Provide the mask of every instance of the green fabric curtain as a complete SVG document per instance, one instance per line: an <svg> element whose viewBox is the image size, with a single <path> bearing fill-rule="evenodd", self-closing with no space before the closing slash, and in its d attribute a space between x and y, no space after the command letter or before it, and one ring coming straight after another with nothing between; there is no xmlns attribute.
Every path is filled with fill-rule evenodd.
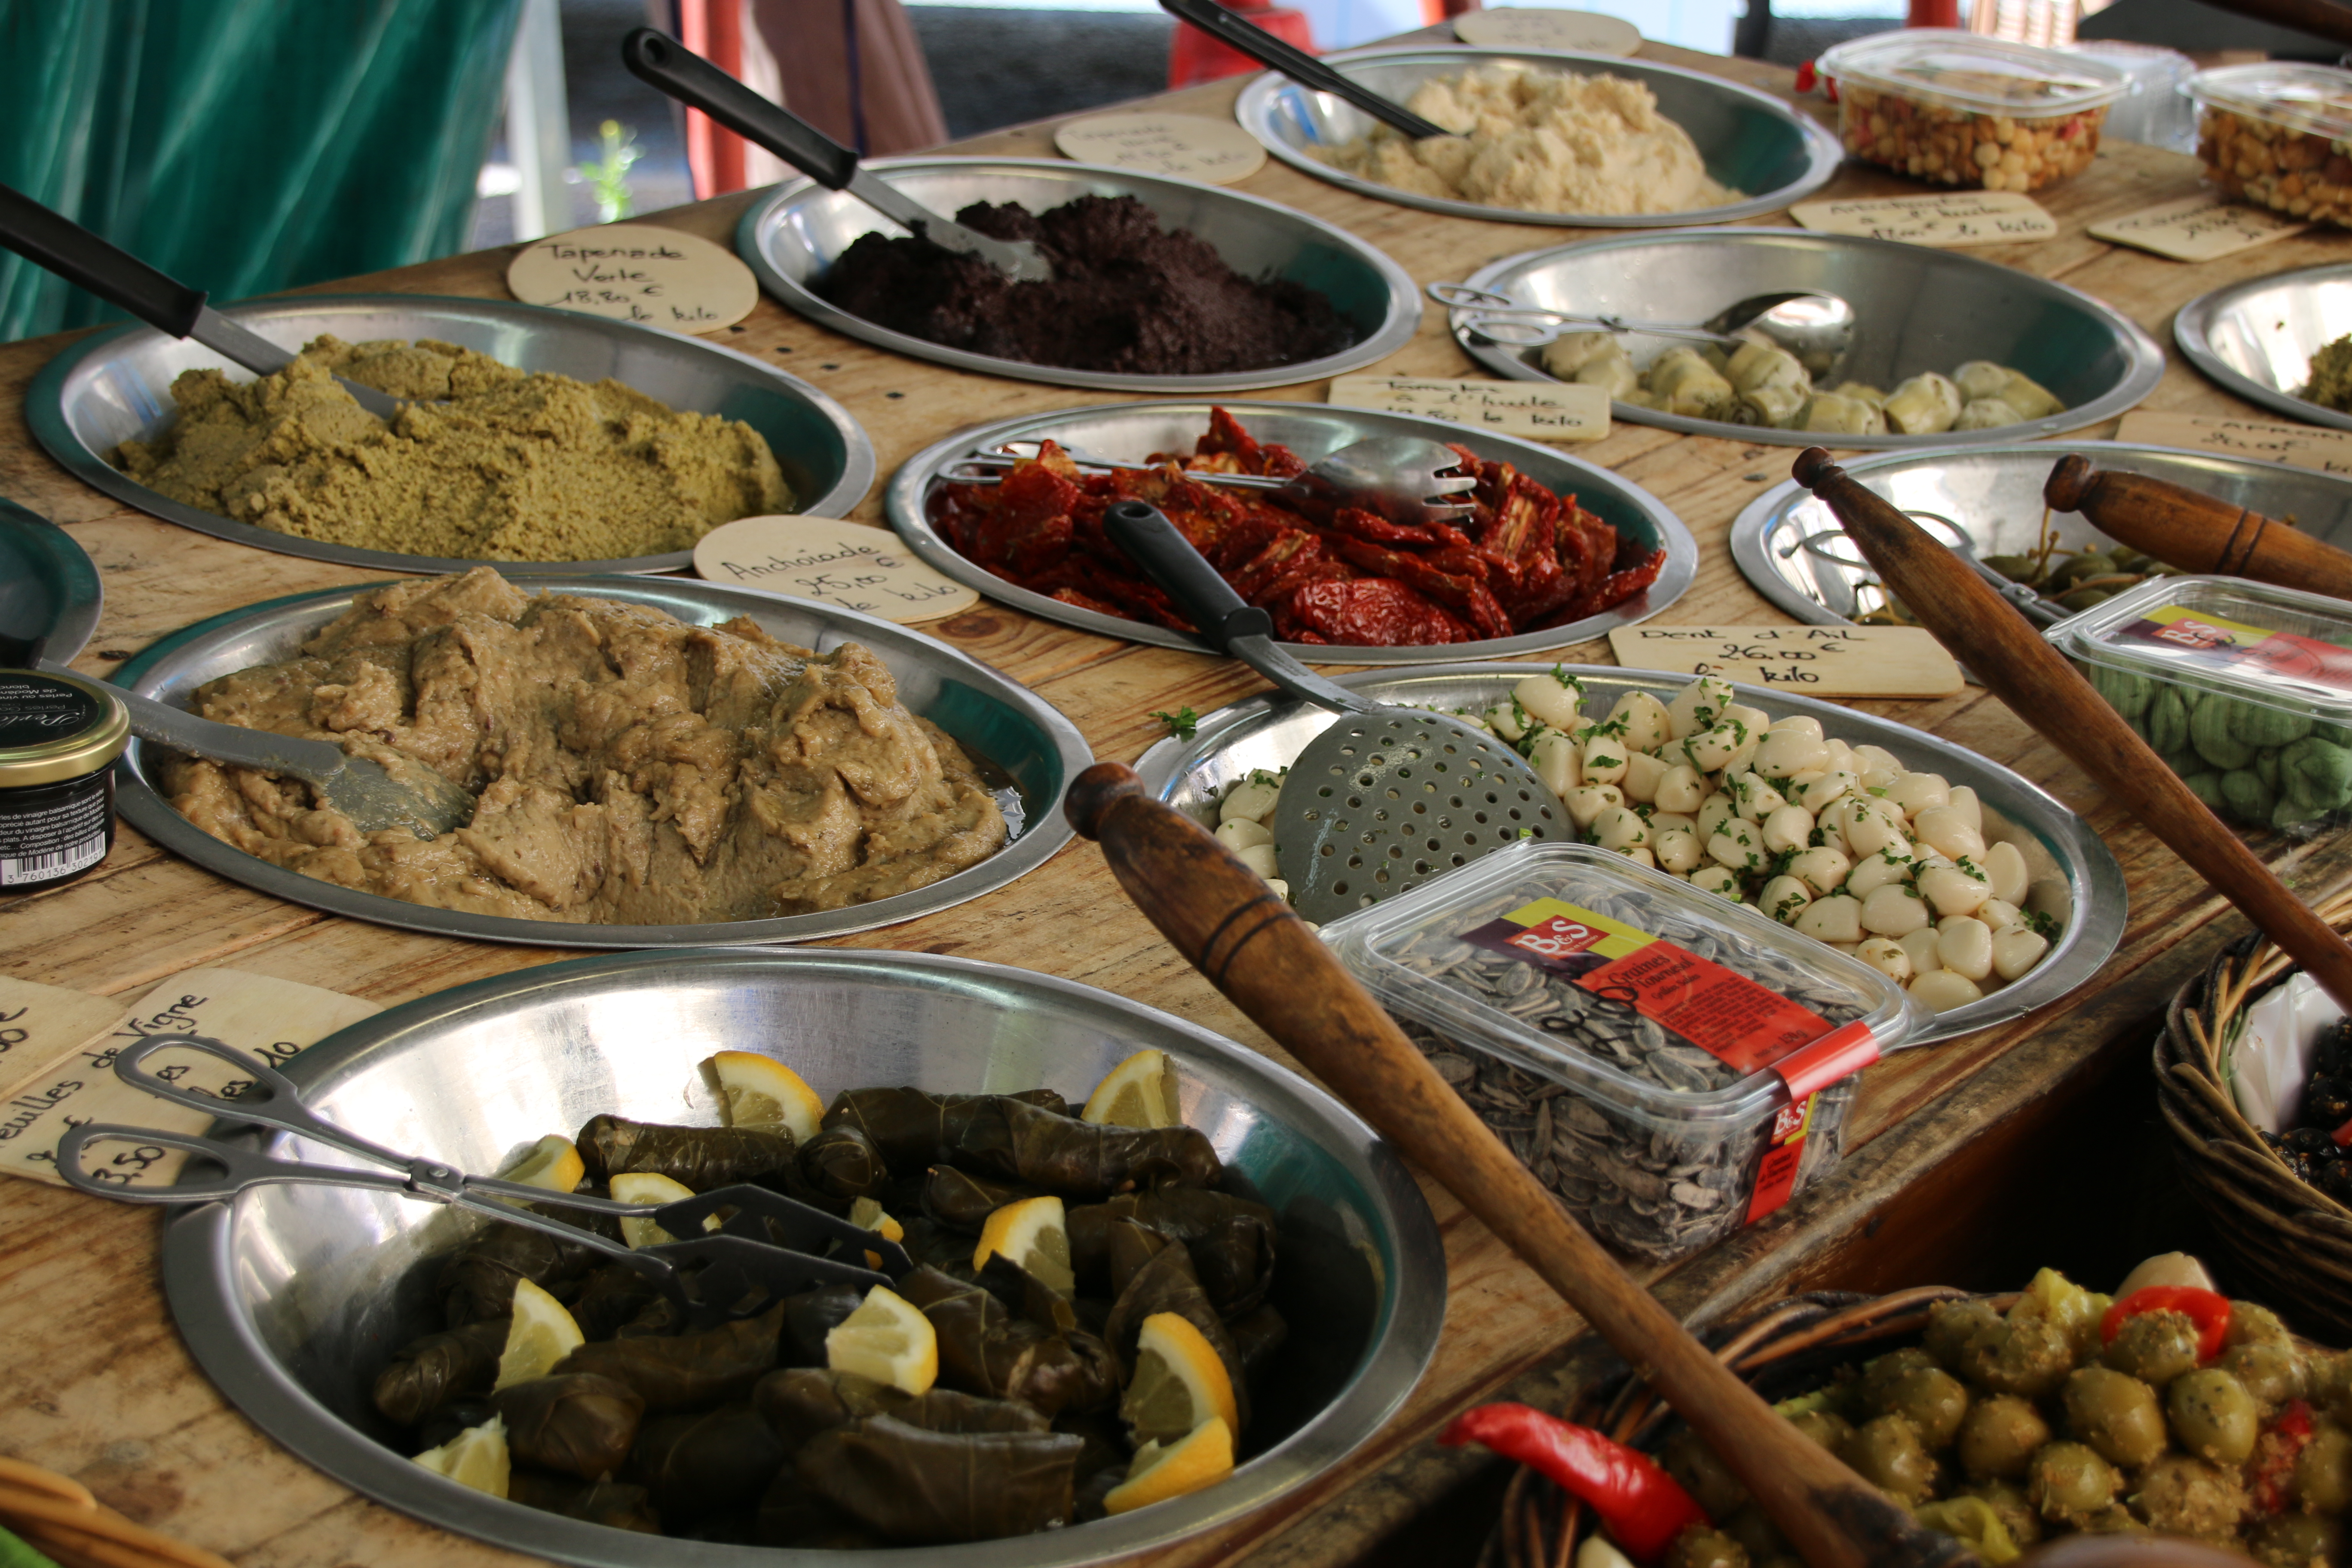
<svg viewBox="0 0 2352 1568"><path fill-rule="evenodd" d="M520 0L0 0L0 179L222 301L451 254L465 247L478 174L497 123ZM0 252L0 342L120 317L120 312L13 255Z"/></svg>

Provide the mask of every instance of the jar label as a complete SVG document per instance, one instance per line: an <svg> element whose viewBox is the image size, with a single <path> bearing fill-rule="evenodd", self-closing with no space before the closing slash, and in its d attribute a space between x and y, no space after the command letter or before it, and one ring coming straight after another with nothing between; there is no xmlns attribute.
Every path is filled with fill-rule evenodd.
<svg viewBox="0 0 2352 1568"><path fill-rule="evenodd" d="M1803 1142L1812 1124L1819 1095L1809 1094L1778 1112L1772 1128L1770 1143L1759 1166L1743 1224L1753 1225L1785 1205L1792 1194L1803 1163Z"/></svg>
<svg viewBox="0 0 2352 1568"><path fill-rule="evenodd" d="M2302 636L2251 626L2174 605L2161 605L2109 634L2110 639L2149 646L2181 662L2234 670L2259 679L2295 682L2352 693L2352 650Z"/></svg>
<svg viewBox="0 0 2352 1568"><path fill-rule="evenodd" d="M79 871L101 860L107 852L110 803L102 777L65 803L36 810L0 815L0 888L42 882Z"/></svg>
<svg viewBox="0 0 2352 1568"><path fill-rule="evenodd" d="M70 739L100 721L104 714L100 704L87 693L64 681L28 672L12 671L0 674L0 751L26 751Z"/></svg>

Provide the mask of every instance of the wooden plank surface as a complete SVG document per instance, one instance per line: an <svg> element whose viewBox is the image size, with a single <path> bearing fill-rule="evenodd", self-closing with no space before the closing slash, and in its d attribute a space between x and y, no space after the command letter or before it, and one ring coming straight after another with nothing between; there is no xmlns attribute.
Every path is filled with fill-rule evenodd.
<svg viewBox="0 0 2352 1568"><path fill-rule="evenodd" d="M132 1518L249 1563L488 1564L511 1555L434 1530L352 1494L277 1445L225 1404L185 1355L157 1286L154 1215L24 1183L0 1183L0 1449L68 1470ZM1866 1073L1842 1170L1778 1215L1664 1276L1657 1288L1675 1308L1702 1318L1851 1266L1876 1225L1986 1136L2125 1050L2226 911L2191 873L2102 801L2088 781L1997 702L1972 689L1945 700L1854 705L1935 731L2019 770L2084 815L2114 846L2131 888L2130 924L2119 952L2071 1005L1963 1040L1896 1057ZM0 973L114 996L203 962L320 983L387 1005L562 956L373 928L283 904L172 858L130 830L102 870L54 892L0 901ZM1163 1553L1168 1568L1206 1568L1246 1556L1300 1566L1347 1561L1460 1478L1467 1462L1426 1442L1444 1415L1500 1386L1556 1390L1578 1322L1443 1191L1429 1189L1452 1271L1448 1319L1435 1359L1401 1416L1349 1460L1272 1508ZM69 526L106 576L107 615L78 668L102 676L151 640L191 621L266 597L359 581L370 574L225 543L131 512L68 476L32 443L20 410L27 383L70 336L0 346L0 492ZM1131 996L1281 1055L1172 954L1118 893L1092 847L1079 844L1011 887L927 920L844 940L842 945L948 952L1066 976ZM2041 197L2061 223L2057 238L1975 253L2098 294L2168 343L2171 312L2197 293L2239 279L2340 258L2341 237L2325 230L2213 263L2178 264L2088 237L2084 226L2198 190L2192 159L2113 142L2085 175ZM1210 709L1262 688L1238 665L1087 636L986 603L928 630L1025 680L1071 716L1100 756L1131 760L1161 733L1152 710ZM801 376L844 402L874 438L883 474L952 428L1018 413L1104 401L1101 395L961 374L866 348L766 302L719 340ZM1625 473L1676 510L1700 542L1701 568L1675 620L1748 625L1786 622L1738 576L1724 542L1737 510L1787 471L1792 450L1623 426L1577 454ZM1384 248L1421 281L1459 278L1501 255L1577 237L1576 231L1452 219L1356 196L1273 162L1237 188L1330 219ZM339 282L331 288L503 297L504 249ZM1375 368L1385 374L1474 374L1433 310L1414 341ZM2147 408L2242 416L2251 411L2174 358ZM2344 878L2347 856L2329 841L2300 849L2264 840L2311 892ZM748 195L641 219L728 242ZM1788 72L1647 45L1643 53L1786 94ZM958 151L1052 158L1047 126L982 137ZM1877 171L1849 166L1825 194L1853 198L1916 189ZM1238 85L1229 82L1152 100L1173 110L1227 113ZM1252 395L1317 401L1326 388L1309 383ZM1610 662L1599 641L1564 651L1571 662ZM879 521L879 488L854 515Z"/></svg>

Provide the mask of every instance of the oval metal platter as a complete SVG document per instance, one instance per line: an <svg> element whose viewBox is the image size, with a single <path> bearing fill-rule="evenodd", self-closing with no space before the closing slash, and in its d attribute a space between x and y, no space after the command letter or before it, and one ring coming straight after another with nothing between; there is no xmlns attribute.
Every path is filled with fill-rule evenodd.
<svg viewBox="0 0 2352 1568"><path fill-rule="evenodd" d="M2281 272L2224 287L2193 299L2176 313L2173 331L2176 344L2194 366L2226 390L2299 421L2352 430L2352 415L2309 401L2297 394L2309 381L2311 357L2324 345L2352 332L2352 262Z"/></svg>
<svg viewBox="0 0 2352 1568"><path fill-rule="evenodd" d="M1620 237L1556 247L1503 258L1474 273L1466 282L1547 308L1669 323L1697 322L1741 299L1775 289L1826 290L1852 302L1859 323L1853 352L1839 376L1892 390L1899 379L1927 371L1947 374L1969 360L1990 360L2024 372L2070 405L2056 416L1983 431L1925 436L1822 434L1685 417L1617 400L1612 415L1624 421L1750 443L1873 449L2012 443L2075 429L2119 416L2145 398L2163 374L2162 346L2124 315L2083 291L1965 254L1862 237L1750 227ZM1454 336L1466 353L1495 374L1523 381L1554 381L1538 364L1541 350L1498 344L1470 331L1463 311L1451 315ZM1625 340L1638 365L1672 345L1668 340L1630 332Z"/></svg>
<svg viewBox="0 0 2352 1568"><path fill-rule="evenodd" d="M1055 1088L1078 1096L1133 1050L1156 1047L1171 1057L1186 1118L1278 1214L1283 1261L1274 1299L1296 1327L1234 1475L1194 1495L1114 1518L1016 1539L872 1552L798 1552L793 1563L875 1563L897 1568L1064 1568L1128 1558L1242 1517L1334 1466L1394 1415L1432 1356L1444 1311L1447 1266L1433 1216L1401 1159L1348 1109L1294 1072L1203 1028L1101 990L1023 970L921 952L707 950L599 956L532 968L420 999L341 1031L283 1066L314 1109L365 1137L463 1170L488 1172L542 1135L604 1112L668 1122L717 1123L697 1062L720 1047L759 1051L792 1065L824 1096L877 1082L954 1092ZM463 1231L434 1205L344 1187L273 1186L176 1213L163 1234L163 1285L194 1358L232 1403L303 1458L357 1490L431 1523L527 1554L590 1568L768 1568L786 1559L771 1548L638 1535L471 1491L412 1463L368 1396L373 1371L401 1343L443 1326L426 1258L457 1244ZM280 1158L320 1152L280 1134L265 1146Z"/></svg>
<svg viewBox="0 0 2352 1568"><path fill-rule="evenodd" d="M942 643L884 620L822 604L687 579L576 578L513 572L506 579L522 589L587 595L658 608L692 626L714 626L744 615L778 637L823 653L855 640L880 658L896 679L901 702L1008 776L1024 821L1019 836L992 858L926 888L841 910L755 921L656 926L529 921L436 909L319 880L272 864L208 835L174 810L151 780L161 750L134 739L118 767L118 805L123 818L164 847L217 874L289 901L383 925L478 940L555 947L616 949L799 942L868 930L936 912L1003 886L1045 862L1074 836L1058 805L1066 783L1093 761L1089 746L1071 721L1019 682ZM207 620L161 639L127 664L114 680L141 693L184 707L193 689L222 674L291 657L299 645L347 609L365 584L272 600Z"/></svg>
<svg viewBox="0 0 2352 1568"><path fill-rule="evenodd" d="M1835 739L1883 746L1910 768L1933 771L1979 792L1989 841L2010 841L2022 852L2034 879L2024 907L2048 913L2064 928L2042 963L2021 979L1967 1006L1942 1013L1911 1044L1932 1044L2011 1021L2065 995L2092 978L2116 949L2125 926L2126 889L2120 866L2099 837L2071 809L2014 772L1941 738L1835 703L1741 685L1742 699L1780 718L1792 713L1812 715ZM1147 789L1162 801L1213 825L1215 800L1253 771L1285 768L1334 717L1318 709L1268 692L1202 717L1192 740L1163 739L1134 764ZM1488 706L1531 670L1522 662L1358 673L1338 677L1341 683L1378 700L1451 710ZM1587 689L1586 712L1599 718L1624 692L1642 689L1669 701L1692 678L1610 667L1570 667Z"/></svg>
<svg viewBox="0 0 2352 1568"><path fill-rule="evenodd" d="M860 166L936 211L951 216L972 202L1017 203L1035 214L1087 195L1133 196L1153 210L1168 228L1192 231L1211 244L1229 266L1246 278L1289 279L1324 294L1360 334L1351 348L1324 358L1254 371L1204 375L1148 375L1066 369L966 352L893 331L842 310L816 292L814 286L843 251L866 232L902 237L902 231L851 195L803 178L786 182L745 212L737 230L736 249L775 299L823 325L892 352L971 372L1084 389L1176 395L1236 392L1328 378L1368 366L1402 346L1417 331L1422 310L1417 286L1398 264L1365 241L1307 214L1223 188L1126 170L1056 161L920 157L866 161Z"/></svg>
<svg viewBox="0 0 2352 1568"><path fill-rule="evenodd" d="M1734 203L1681 213L1614 216L1554 214L1497 207L1409 192L1348 174L1315 156L1312 149L1335 147L1364 137L1377 122L1334 95L1316 92L1276 73L1260 75L1243 88L1234 115L1274 155L1296 168L1370 198L1475 220L1580 227L1654 229L1688 224L1723 224L1775 212L1822 187L1836 174L1844 153L1836 135L1778 98L1715 77L1659 63L1609 55L1451 47L1431 49L1342 52L1324 57L1325 63L1391 100L1403 101L1427 79L1480 68L1606 74L1639 80L1655 94L1660 112L1689 132L1711 177L1744 195Z"/></svg>
<svg viewBox="0 0 2352 1568"><path fill-rule="evenodd" d="M30 656L67 664L87 645L99 622L103 602L102 583L88 554L65 529L11 501L0 497L0 641L31 642Z"/></svg>
<svg viewBox="0 0 2352 1568"><path fill-rule="evenodd" d="M769 440L800 512L844 517L869 490L877 469L871 440L843 406L817 389L753 358L703 339L630 323L506 300L383 294L301 296L215 307L240 324L290 350L327 332L348 341L436 339L476 350L521 370L560 374L590 383L611 377L675 408L742 420ZM671 572L691 567L691 551L595 562L517 563L445 558L362 549L310 540L222 517L164 497L116 468L100 455L128 439L152 440L177 416L170 385L184 370L221 369L236 384L255 377L200 344L134 324L79 340L42 369L26 394L26 416L42 447L79 479L126 504L197 531L280 553L376 570L441 574L481 565L511 566L541 575Z"/></svg>
<svg viewBox="0 0 2352 1568"><path fill-rule="evenodd" d="M1612 471L1542 445L1422 417L1312 403L1220 401L1257 439L1288 445L1309 464L1354 441L1388 434L1460 443L1487 459L1510 462L1548 488L1577 500L1622 532L1668 554L1656 584L1626 605L1554 628L1456 645L1396 647L1279 644L1298 658L1321 663L1393 665L1526 654L1583 641L1659 614L1681 596L1695 577L1698 547L1680 519L1651 493ZM1034 615L1103 636L1202 653L1216 651L1191 634L1079 608L1015 585L964 557L939 532L927 504L942 470L962 457L1009 440L1051 438L1072 449L1104 458L1139 460L1156 451L1189 451L1206 427L1213 405L1205 402L1159 402L1097 405L1026 416L968 428L918 452L891 478L884 496L889 522L925 562L981 594Z"/></svg>
<svg viewBox="0 0 2352 1568"><path fill-rule="evenodd" d="M2273 517L2292 517L2299 529L2326 542L2352 549L2352 479L2284 465L2112 442L2072 442L1922 451L1861 458L1844 465L1848 474L1899 507L1947 519L1972 538L1979 555L2030 552L2039 536L2043 514L2042 489L2059 457L2078 452L2095 465L2162 479ZM1763 492L1737 516L1729 534L1733 558L1752 586L1777 605L1809 625L1841 625L1883 602L1873 573L1854 560L1850 547L1831 552L1807 542L1843 533L1835 516L1811 492L1790 479ZM2052 518L2063 549L2116 542L2077 512Z"/></svg>

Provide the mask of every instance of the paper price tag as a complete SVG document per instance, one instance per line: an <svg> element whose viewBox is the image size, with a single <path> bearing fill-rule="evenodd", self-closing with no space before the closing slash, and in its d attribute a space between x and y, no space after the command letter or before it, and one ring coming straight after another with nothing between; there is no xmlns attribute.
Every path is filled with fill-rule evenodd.
<svg viewBox="0 0 2352 1568"><path fill-rule="evenodd" d="M2120 442L2163 447L2284 463L2329 473L2352 475L2352 432L2287 423L2143 411L2126 414L2114 438Z"/></svg>
<svg viewBox="0 0 2352 1568"><path fill-rule="evenodd" d="M741 321L758 302L758 287L751 269L730 251L691 234L650 225L614 224L582 229L534 241L523 247L509 266L507 286L520 301L688 332L716 331Z"/></svg>
<svg viewBox="0 0 2352 1568"><path fill-rule="evenodd" d="M745 518L712 530L698 542L694 553L696 574L707 580L826 603L902 623L931 620L961 613L978 604L979 595L924 563L890 531L841 520L795 515Z"/></svg>
<svg viewBox="0 0 2352 1568"><path fill-rule="evenodd" d="M112 1027L127 1012L121 999L97 996L78 991L0 975L0 1102L17 1084L46 1071L80 1045Z"/></svg>
<svg viewBox="0 0 2352 1568"><path fill-rule="evenodd" d="M1184 114L1117 113L1084 117L1058 126L1053 134L1056 149L1072 160L1219 184L1233 183L1253 174L1265 163L1265 151L1255 137L1233 121Z"/></svg>
<svg viewBox="0 0 2352 1568"><path fill-rule="evenodd" d="M127 1010L111 1028L85 1041L41 1074L18 1084L0 1107L0 1171L59 1185L54 1153L58 1139L74 1126L100 1122L190 1134L202 1132L213 1118L159 1100L115 1077L113 1062L126 1046L158 1036L201 1034L222 1040L263 1065L279 1065L326 1036L380 1011L378 1005L302 984L224 969L204 968L183 973L153 987ZM110 1142L92 1151L92 1166L126 1185L161 1185L173 1181L185 1157L152 1145ZM212 1057L179 1050L151 1058L155 1073L183 1089L227 1101L240 1093L250 1079Z"/></svg>
<svg viewBox="0 0 2352 1568"><path fill-rule="evenodd" d="M1711 676L1815 696L1856 697L1946 697L1961 690L1964 678L1953 657L1924 628L1868 626L1675 626L1649 623L1614 628L1609 634L1612 649L1622 666Z"/></svg>
<svg viewBox="0 0 2352 1568"><path fill-rule="evenodd" d="M2053 237L2059 230L2052 216L2031 197L2017 192L1958 191L1937 195L1850 201L1820 201L1798 204L1790 210L1797 223L1814 231L1886 239L1934 248L2027 241Z"/></svg>
<svg viewBox="0 0 2352 1568"><path fill-rule="evenodd" d="M2207 261L2302 233L2314 226L2263 209L2227 200L2217 194L2205 194L2168 202L2118 219L2091 225L2086 231L2093 237L2131 246L2183 261Z"/></svg>
<svg viewBox="0 0 2352 1568"><path fill-rule="evenodd" d="M1579 442L1601 439L1611 432L1610 400L1603 388L1587 384L1351 375L1334 379L1328 400L1334 405L1416 415L1503 434L1547 441Z"/></svg>
<svg viewBox="0 0 2352 1568"><path fill-rule="evenodd" d="M1471 47L1501 49L1550 49L1622 56L1633 56L1642 46L1642 34L1633 24L1616 16L1570 10L1510 6L1473 11L1456 18L1452 26L1457 40Z"/></svg>

